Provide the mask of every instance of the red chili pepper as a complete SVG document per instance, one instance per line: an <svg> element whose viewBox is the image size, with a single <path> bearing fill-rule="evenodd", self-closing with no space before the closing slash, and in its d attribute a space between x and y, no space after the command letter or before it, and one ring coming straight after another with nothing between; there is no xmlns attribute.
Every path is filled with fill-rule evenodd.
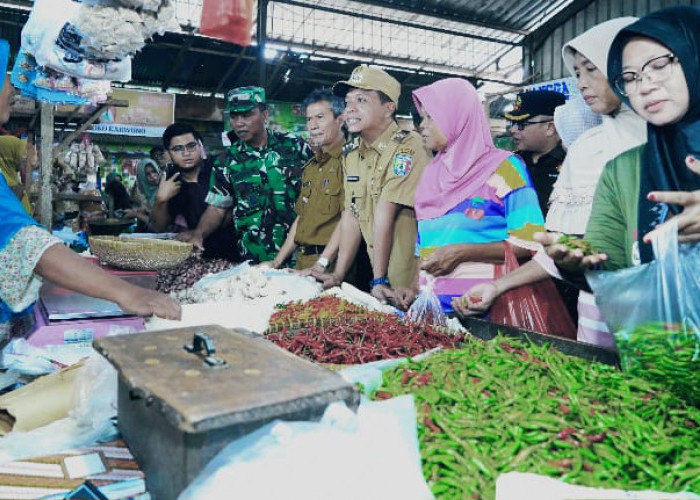
<svg viewBox="0 0 700 500"><path fill-rule="evenodd" d="M560 404L559 407L560 412L566 415L570 414L571 413L571 409L567 406L563 404Z"/></svg>
<svg viewBox="0 0 700 500"><path fill-rule="evenodd" d="M558 433L557 436L559 439L564 440L575 433L576 429L572 427L567 427Z"/></svg>
<svg viewBox="0 0 700 500"><path fill-rule="evenodd" d="M442 432L442 431L430 418L426 416L424 419L424 423L426 427L430 429L433 432Z"/></svg>
<svg viewBox="0 0 700 500"><path fill-rule="evenodd" d="M375 393L375 399L385 400L386 399L390 399L394 396L392 394L387 392L381 391Z"/></svg>
<svg viewBox="0 0 700 500"><path fill-rule="evenodd" d="M594 434L585 436L588 441L592 443L596 443L604 441L607 435L606 432L603 432L599 434Z"/></svg>

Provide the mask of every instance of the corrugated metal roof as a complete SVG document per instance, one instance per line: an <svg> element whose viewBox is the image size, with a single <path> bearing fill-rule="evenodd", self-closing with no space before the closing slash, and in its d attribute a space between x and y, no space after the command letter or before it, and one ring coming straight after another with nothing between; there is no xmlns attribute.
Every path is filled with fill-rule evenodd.
<svg viewBox="0 0 700 500"><path fill-rule="evenodd" d="M519 83L519 70L522 66L521 45L523 37L569 5L589 0L268 0L267 46L274 56L266 62L268 92L276 99L299 100L315 87L330 84L347 76L354 65L361 61L382 65L404 85L403 110L408 108L410 89L456 73L478 83L478 79ZM212 93L220 93L234 86L257 84L260 70L256 47L244 48L196 34L203 0L175 0L179 21L187 30L183 33L155 37L134 59L131 84ZM32 2L28 0L0 0L0 34L18 48L19 32Z"/></svg>

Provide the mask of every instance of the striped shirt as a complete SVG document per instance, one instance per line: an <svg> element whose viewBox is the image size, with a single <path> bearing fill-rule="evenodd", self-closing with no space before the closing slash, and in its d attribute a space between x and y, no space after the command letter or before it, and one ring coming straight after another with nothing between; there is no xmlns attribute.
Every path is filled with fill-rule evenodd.
<svg viewBox="0 0 700 500"><path fill-rule="evenodd" d="M455 244L484 244L503 241L510 239L532 241L535 232L544 231L544 221L536 193L523 161L514 154L503 162L485 184L473 197L466 199L442 216L418 221L418 233L417 252L422 259L428 256L437 248ZM436 278L433 288L446 312L452 312L451 300L464 294L475 285L494 280L495 264L482 262L463 262L449 275Z"/></svg>

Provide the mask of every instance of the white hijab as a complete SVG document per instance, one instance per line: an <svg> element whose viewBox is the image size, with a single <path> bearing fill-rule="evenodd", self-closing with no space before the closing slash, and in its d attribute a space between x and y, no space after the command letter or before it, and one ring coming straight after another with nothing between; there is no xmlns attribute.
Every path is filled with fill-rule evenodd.
<svg viewBox="0 0 700 500"><path fill-rule="evenodd" d="M622 153L646 142L646 122L624 104L615 115L604 115L602 124L584 132L570 147L550 199L550 206L546 222L546 228L551 231L557 231L569 234L584 234L590 215L596 185L606 163ZM562 49L563 62L571 74L575 77L574 64L575 53L580 53L598 68L607 77L607 59L609 50L614 38L621 29L638 20L634 17L624 17L607 21L595 26L567 43Z"/></svg>

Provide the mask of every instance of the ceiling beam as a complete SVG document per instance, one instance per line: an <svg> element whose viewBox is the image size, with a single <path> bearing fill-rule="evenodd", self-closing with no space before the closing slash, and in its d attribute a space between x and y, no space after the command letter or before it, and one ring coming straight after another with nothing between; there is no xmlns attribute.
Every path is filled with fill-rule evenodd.
<svg viewBox="0 0 700 500"><path fill-rule="evenodd" d="M460 31L444 29L438 27L398 20L357 12L353 12L332 7L316 4L310 4L294 0L273 0L274 2L299 7L348 16L391 24L395 24L400 26L419 29L444 34L461 37L477 39L489 42L510 45L519 45L520 42L515 42L498 38L465 33ZM501 31L509 31L499 28L492 28ZM521 36L528 33L516 33ZM454 17L450 20L455 21ZM373 2L364 2L368 4ZM383 6L387 7L385 3Z"/></svg>
<svg viewBox="0 0 700 500"><path fill-rule="evenodd" d="M438 13L427 10L412 10L396 6L385 0L357 0L361 3L413 14L418 14L439 19L470 24L479 27L505 32L511 34L523 36L528 35L528 31L515 28L508 26L503 26L480 21L472 17L467 17L445 12L446 13ZM319 6L314 4L313 7L318 8Z"/></svg>
<svg viewBox="0 0 700 500"><path fill-rule="evenodd" d="M161 92L166 92L177 75L179 73L194 42L194 37L187 37L186 42L182 45L168 74L163 81L161 88Z"/></svg>
<svg viewBox="0 0 700 500"><path fill-rule="evenodd" d="M221 92L226 82L234 72L239 66L248 47L242 47L236 58L226 71L219 81L215 89L211 92L210 97L214 97L216 93Z"/></svg>

